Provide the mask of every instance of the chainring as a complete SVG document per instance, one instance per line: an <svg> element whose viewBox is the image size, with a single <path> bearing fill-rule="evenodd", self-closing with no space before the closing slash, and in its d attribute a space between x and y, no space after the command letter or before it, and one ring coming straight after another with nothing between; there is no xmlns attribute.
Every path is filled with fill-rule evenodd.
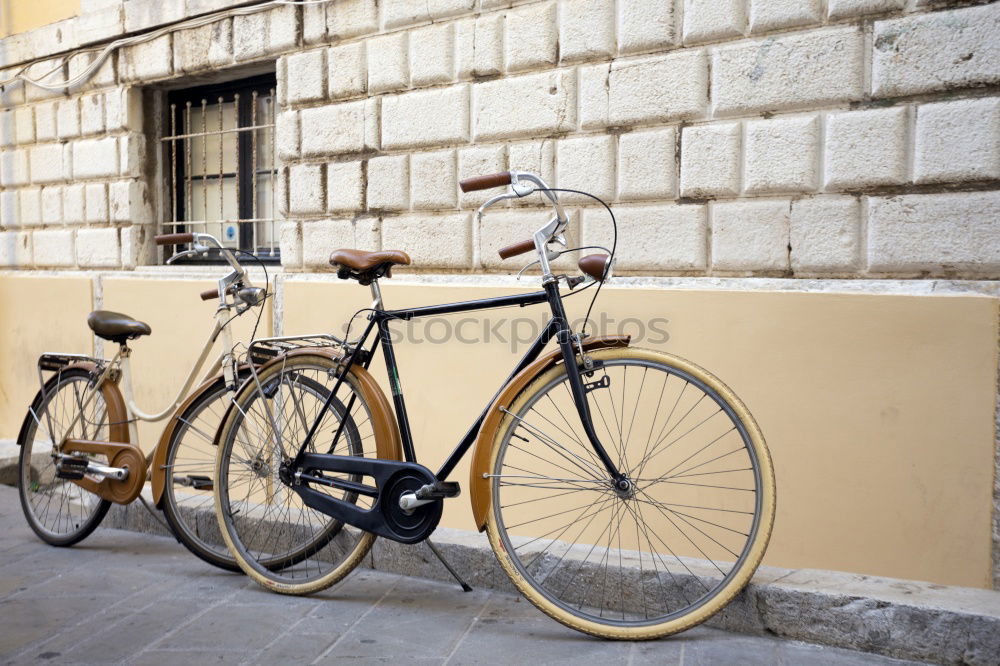
<svg viewBox="0 0 1000 666"><path fill-rule="evenodd" d="M443 510L443 500L439 499L415 508L408 512L403 510L399 504L400 497L406 492L414 492L423 486L436 480L429 473L421 474L416 470L399 470L392 475L380 491L379 502L382 516L388 529L398 536L398 541L405 543L415 543L426 539L436 528L441 518Z"/></svg>

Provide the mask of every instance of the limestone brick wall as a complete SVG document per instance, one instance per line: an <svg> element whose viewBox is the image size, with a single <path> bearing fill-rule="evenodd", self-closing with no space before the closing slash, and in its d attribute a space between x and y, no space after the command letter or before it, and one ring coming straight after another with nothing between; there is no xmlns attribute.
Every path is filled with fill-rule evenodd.
<svg viewBox="0 0 1000 666"><path fill-rule="evenodd" d="M276 7L173 33L118 51L93 79L75 89L51 93L15 82L3 91L0 131L0 265L22 267L129 267L156 260L147 243L162 213L151 193L163 188L147 147L157 124L143 117L142 89L239 74L246 66L274 66L278 77L283 266L291 270L320 270L333 246L407 249L417 271L506 272L520 266L497 259L495 248L528 236L544 213L498 209L479 225L471 214L487 194L461 194L457 183L462 177L509 169L536 171L557 186L586 190L612 203L620 222L618 271L635 274L824 277L923 277L994 278L1000 276L1000 4L914 0L532 0L523 3L489 0L339 0L321 5ZM80 17L2 40L4 74L17 71L16 64L224 8L227 1L84 0ZM607 245L611 228L600 205L572 195L571 241ZM69 76L86 65L87 57L75 57L62 67Z"/></svg>

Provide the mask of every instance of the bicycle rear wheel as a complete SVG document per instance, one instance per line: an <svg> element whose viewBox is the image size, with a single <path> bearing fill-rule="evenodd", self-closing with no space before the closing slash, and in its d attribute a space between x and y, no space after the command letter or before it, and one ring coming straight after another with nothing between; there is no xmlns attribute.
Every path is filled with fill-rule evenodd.
<svg viewBox="0 0 1000 666"><path fill-rule="evenodd" d="M583 432L569 388L565 366L557 365L532 382L513 402L494 442L491 460L491 506L486 523L493 550L514 584L538 608L563 624L597 636L620 639L649 639L678 632L711 618L746 585L761 560L771 532L775 503L774 479L769 454L758 427L742 402L720 380L690 362L656 351L631 348L593 351L594 370L584 376L594 427L611 458L632 483L629 491L616 490Z"/></svg>
<svg viewBox="0 0 1000 666"><path fill-rule="evenodd" d="M375 537L306 506L295 491L278 477L279 466L294 456L337 381L338 363L320 354L295 356L260 371L259 382L249 380L235 397L235 406L220 429L215 488L216 514L223 537L240 568L261 585L285 594L309 594L333 585L353 569L370 549ZM377 458L371 413L350 374L329 408L323 415L309 451ZM370 508L371 499L351 492L329 488L325 491L338 499ZM335 450L330 444L340 425L344 425ZM325 474L359 482L353 475Z"/></svg>
<svg viewBox="0 0 1000 666"><path fill-rule="evenodd" d="M59 372L46 382L44 389L36 395L19 433L19 494L21 505L29 526L44 541L55 546L70 546L84 539L96 529L112 504L69 480L56 477L55 459L51 456L53 447L68 438L88 439L100 441L110 440L107 406L101 391L94 390L90 373L79 367ZM109 464L105 456L86 454L96 462Z"/></svg>

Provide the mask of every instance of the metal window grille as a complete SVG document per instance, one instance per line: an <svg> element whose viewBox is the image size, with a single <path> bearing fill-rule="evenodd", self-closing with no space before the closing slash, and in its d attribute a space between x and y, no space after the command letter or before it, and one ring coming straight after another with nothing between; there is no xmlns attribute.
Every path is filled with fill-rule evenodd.
<svg viewBox="0 0 1000 666"><path fill-rule="evenodd" d="M227 246L253 252L264 259L278 259L276 195L277 167L275 140L276 99L274 75L269 75L220 85L177 91L169 95L168 135L162 138L169 167L169 219L163 226L167 232L200 232L214 235Z"/></svg>

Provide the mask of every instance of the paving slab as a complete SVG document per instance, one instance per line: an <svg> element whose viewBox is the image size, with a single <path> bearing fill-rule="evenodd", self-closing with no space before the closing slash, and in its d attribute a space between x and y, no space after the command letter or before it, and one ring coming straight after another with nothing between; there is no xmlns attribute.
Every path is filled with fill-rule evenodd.
<svg viewBox="0 0 1000 666"><path fill-rule="evenodd" d="M911 663L864 653L763 636L748 636L702 626L668 639L641 643L603 641L577 633L545 617L520 597L487 588L464 594L456 584L360 568L339 585L309 597L288 597L267 592L241 575L214 570L189 554L174 539L102 527L76 548L53 548L39 541L25 524L14 488L0 487L0 582L0 664L188 664L343 663L473 664L527 662L547 664L633 663L638 664L767 663L852 665L860 663L882 665Z"/></svg>

